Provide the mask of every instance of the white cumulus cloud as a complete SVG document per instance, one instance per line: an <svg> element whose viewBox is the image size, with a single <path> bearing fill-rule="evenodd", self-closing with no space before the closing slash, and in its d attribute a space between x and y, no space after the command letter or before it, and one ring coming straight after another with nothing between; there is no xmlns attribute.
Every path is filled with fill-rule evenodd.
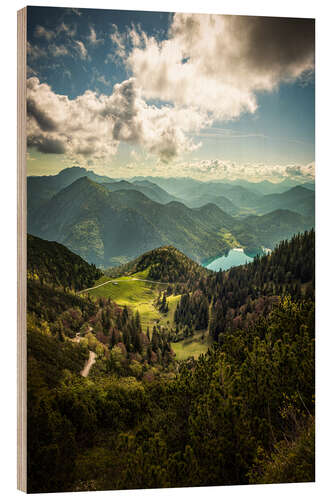
<svg viewBox="0 0 333 500"><path fill-rule="evenodd" d="M188 14L175 14L169 32L168 38L161 42L140 32L136 33L135 45L128 57L128 64L142 89L144 97L175 103L179 106L192 106L212 114L215 119L227 120L237 118L244 112L254 113L257 108L256 93L260 91L272 91L282 82L295 80L314 68L314 23L310 20L299 20L276 18Z"/></svg>
<svg viewBox="0 0 333 500"><path fill-rule="evenodd" d="M189 131L199 131L203 123L208 123L207 119L199 112L193 109L177 108L165 105L159 107L147 104L142 98L140 89L136 85L136 80L132 78L114 86L112 95L100 95L88 90L82 95L72 99L54 92L49 85L40 82L37 77L28 78L27 89L28 131L28 145L36 147L41 152L64 154L79 160L89 157L99 161L114 156L120 141L140 146L149 154L157 155L161 161L166 162L182 153L194 151L201 144L195 144L192 138L187 137Z"/></svg>

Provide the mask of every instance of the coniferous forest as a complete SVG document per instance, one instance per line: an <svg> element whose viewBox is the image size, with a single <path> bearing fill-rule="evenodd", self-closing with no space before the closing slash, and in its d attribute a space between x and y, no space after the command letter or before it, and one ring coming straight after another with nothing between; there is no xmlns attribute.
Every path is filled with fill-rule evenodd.
<svg viewBox="0 0 333 500"><path fill-rule="evenodd" d="M183 266L171 258L169 271L163 264L161 277L171 282L160 298L160 308L177 286L181 296L174 313L175 332L156 325L151 330L142 326L139 313L118 305L110 299L75 293L75 289L91 285L99 276L99 271L62 246L28 237L28 487L30 492L195 486L314 481L314 230L280 243L270 255L255 258L252 263L223 272L194 272L188 264L189 280ZM172 345L178 327L189 334L207 327L212 341L205 355L177 362ZM97 355L88 377L80 376L90 351ZM76 276L76 269L84 270L86 281L70 281L67 276ZM176 284L177 271L182 278L181 286Z"/></svg>

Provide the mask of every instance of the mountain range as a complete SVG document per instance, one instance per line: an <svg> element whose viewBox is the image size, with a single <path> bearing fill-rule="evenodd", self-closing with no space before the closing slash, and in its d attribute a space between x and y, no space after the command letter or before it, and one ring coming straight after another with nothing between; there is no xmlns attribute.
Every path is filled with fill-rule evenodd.
<svg viewBox="0 0 333 500"><path fill-rule="evenodd" d="M310 181L303 183L290 178L286 178L280 182L274 183L266 180L258 182L253 182L242 179L237 179L233 180L223 179L203 182L199 180L188 177L167 178L163 177L141 176L136 176L131 179L131 181L138 181L147 180L158 185L170 193L180 198L199 186L203 186L209 184L214 184L216 185L223 184L240 186L253 192L258 195L282 193L298 185L314 190L315 186L315 183Z"/></svg>
<svg viewBox="0 0 333 500"><path fill-rule="evenodd" d="M233 183L211 182L202 183L192 186L187 189L182 191L181 198L186 205L190 207L198 207L208 203L214 203L231 215L236 215L245 216L251 214L261 215L277 209L289 209L305 216L313 217L314 213L315 199L315 194L313 189L298 185L284 189L281 186L281 192L276 192L268 194L263 194L263 192L272 190L267 188L268 185L275 186L274 184L264 181L260 185L265 187L261 193L258 187L258 183L250 183L246 181L237 181L237 184ZM287 183L285 180L282 184L286 187Z"/></svg>
<svg viewBox="0 0 333 500"><path fill-rule="evenodd" d="M37 208L31 209L29 195L28 208L28 231L32 234L48 240L54 240L65 245L88 261L104 267L108 267L125 263L143 253L161 246L172 245L198 262L223 254L235 245L240 245L251 251L256 251L262 246L271 248L282 239L291 237L295 232L303 231L313 225L312 220L289 210L278 210L265 215L240 218L233 217L214 204L209 203L197 208L191 208L178 201L171 201L164 204L154 201L141 191L152 189L156 197L161 192L149 184L138 182L138 189L113 189L117 182L105 182L105 178L98 177L98 183L85 176L79 178L59 191ZM67 173L61 177L65 185L71 176ZM52 179L53 187L56 183ZM251 199L256 199L254 194Z"/></svg>
<svg viewBox="0 0 333 500"><path fill-rule="evenodd" d="M295 180L287 179L279 183L273 183L266 180L261 182L250 182L242 179L204 182L190 178L137 177L128 180L120 179L114 179L96 174L92 171L79 167L73 167L62 170L59 174L51 176L33 176L27 178L28 200L28 217L41 207L56 194L79 178L86 177L95 182L104 185L109 191L134 190L141 192L153 201L164 204L177 200L192 209L212 202L230 215L246 216L252 214L260 215L274 210L287 208L302 215L313 217L314 211L314 183L308 182L300 186ZM298 193L295 187L302 188ZM291 195L283 195L289 191ZM271 199L268 195L274 195Z"/></svg>

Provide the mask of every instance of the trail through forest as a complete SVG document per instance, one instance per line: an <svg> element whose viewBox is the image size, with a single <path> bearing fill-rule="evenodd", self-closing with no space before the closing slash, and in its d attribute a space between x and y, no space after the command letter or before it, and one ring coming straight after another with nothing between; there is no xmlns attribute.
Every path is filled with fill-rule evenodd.
<svg viewBox="0 0 333 500"><path fill-rule="evenodd" d="M95 363L96 359L96 353L92 351L89 351L89 358L86 363L82 371L81 370L81 374L83 377L87 377L92 366Z"/></svg>

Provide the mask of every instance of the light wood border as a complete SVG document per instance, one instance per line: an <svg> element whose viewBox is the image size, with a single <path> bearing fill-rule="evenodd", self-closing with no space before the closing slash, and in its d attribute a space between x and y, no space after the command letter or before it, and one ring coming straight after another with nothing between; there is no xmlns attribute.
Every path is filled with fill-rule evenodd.
<svg viewBox="0 0 333 500"><path fill-rule="evenodd" d="M27 9L23 8L17 12L17 229L18 233L17 242L17 378L17 488L27 493L27 356L26 333L26 291L27 241L26 180L26 65L27 37Z"/></svg>

